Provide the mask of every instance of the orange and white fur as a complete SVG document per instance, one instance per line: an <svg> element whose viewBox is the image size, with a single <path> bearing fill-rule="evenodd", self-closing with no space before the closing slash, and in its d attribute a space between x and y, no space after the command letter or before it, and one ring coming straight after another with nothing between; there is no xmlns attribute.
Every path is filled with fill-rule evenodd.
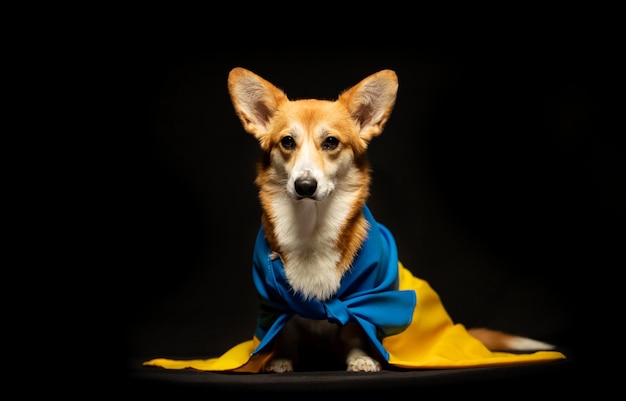
<svg viewBox="0 0 626 401"><path fill-rule="evenodd" d="M257 139L263 153L256 178L262 210L262 222L270 247L283 262L286 276L293 290L305 297L327 300L339 289L342 275L349 270L353 259L366 235L367 222L361 212L370 191L370 169L366 153L370 141L382 132L395 104L398 82L396 73L391 70L382 70L367 77L341 94L335 101L312 99L290 100L283 91L249 70L237 67L228 76L228 88L234 108L245 130ZM366 341L357 325L339 326L326 321L310 320L295 316L279 334L275 357L264 370L275 372L292 371L297 360L299 341L311 341L315 344L330 347L340 355L349 371L381 371L381 363L369 355ZM550 349L552 345L526 338L486 329L469 330L490 349L509 350Z"/></svg>

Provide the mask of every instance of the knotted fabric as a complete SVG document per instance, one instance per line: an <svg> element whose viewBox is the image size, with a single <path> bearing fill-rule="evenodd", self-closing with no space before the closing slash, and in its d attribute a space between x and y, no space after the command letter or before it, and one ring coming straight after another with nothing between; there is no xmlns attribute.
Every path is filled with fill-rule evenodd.
<svg viewBox="0 0 626 401"><path fill-rule="evenodd" d="M261 313L257 321L255 336L261 341L254 353L269 350L274 337L295 314L311 319L326 320L343 325L349 322L358 322L363 328L377 350L387 360L389 355L380 342L382 338L402 332L410 325L416 302L416 293L410 290L399 290L398 259L396 244L392 235L387 228L375 221L369 209L365 207L363 212L369 226L367 237L349 270L342 278L340 287L336 295L327 301L319 301L313 298L306 299L299 293L294 292L287 281L281 259L277 257L272 257L272 251L268 246L263 229L259 230L256 242L253 263L253 279L261 300Z"/></svg>

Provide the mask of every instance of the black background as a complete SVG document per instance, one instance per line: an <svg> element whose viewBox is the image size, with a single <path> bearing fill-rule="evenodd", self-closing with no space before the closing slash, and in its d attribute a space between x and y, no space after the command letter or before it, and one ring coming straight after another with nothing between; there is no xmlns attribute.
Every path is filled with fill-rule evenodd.
<svg viewBox="0 0 626 401"><path fill-rule="evenodd" d="M118 255L106 270L110 301L107 311L122 343L123 358L181 357L200 358L216 356L253 335L257 302L251 278L251 258L260 212L253 182L259 150L253 137L245 133L232 108L225 84L229 70L236 66L247 67L284 90L292 99L314 97L331 99L370 74L385 68L396 70L400 84L396 106L383 134L372 141L370 151L374 179L369 205L376 219L393 231L402 263L436 289L453 320L468 326L487 326L552 342L583 356L590 322L607 322L598 303L609 295L598 287L609 283L605 276L614 269L624 211L624 156L607 118L617 107L606 109L602 102L611 66L601 50L579 37L556 37L549 40L465 41L443 46L273 46L219 45L148 36L130 39L110 62L116 78L111 112L121 117L112 134L115 155L109 161L114 180L113 252Z"/></svg>

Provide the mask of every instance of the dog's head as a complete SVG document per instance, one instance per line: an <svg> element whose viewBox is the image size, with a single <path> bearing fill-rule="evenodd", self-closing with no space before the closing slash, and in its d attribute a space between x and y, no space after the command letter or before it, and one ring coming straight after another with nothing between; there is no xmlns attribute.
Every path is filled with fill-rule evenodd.
<svg viewBox="0 0 626 401"><path fill-rule="evenodd" d="M285 191L292 200L310 199L318 201L326 199L337 190L351 191L368 184L368 165L364 156L370 140L381 133L394 107L399 82L394 71L383 70L371 75L344 92L334 101L311 99L289 100L285 93L263 78L244 68L234 68L228 76L228 89L236 112L246 131L256 137L264 153L256 184L273 187L278 191Z"/></svg>

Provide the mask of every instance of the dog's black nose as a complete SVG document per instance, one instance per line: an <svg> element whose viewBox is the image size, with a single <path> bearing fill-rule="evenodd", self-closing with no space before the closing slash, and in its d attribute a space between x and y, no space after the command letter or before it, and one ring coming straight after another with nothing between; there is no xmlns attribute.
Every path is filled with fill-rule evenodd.
<svg viewBox="0 0 626 401"><path fill-rule="evenodd" d="M311 197L315 192L317 187L317 183L315 179L309 178L302 178L295 181L295 188L296 192L299 196L306 197Z"/></svg>

